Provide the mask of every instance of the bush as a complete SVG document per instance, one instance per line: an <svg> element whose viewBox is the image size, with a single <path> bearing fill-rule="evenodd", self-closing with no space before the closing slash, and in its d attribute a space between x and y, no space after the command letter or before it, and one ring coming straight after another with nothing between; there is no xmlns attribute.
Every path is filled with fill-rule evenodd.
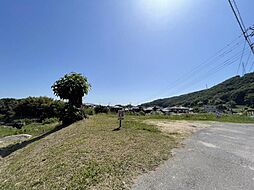
<svg viewBox="0 0 254 190"><path fill-rule="evenodd" d="M140 110L139 115L144 116L147 114L143 111L141 111Z"/></svg>
<svg viewBox="0 0 254 190"><path fill-rule="evenodd" d="M100 106L96 106L94 110L96 114L101 113L109 113L109 109L107 107L99 105Z"/></svg>
<svg viewBox="0 0 254 190"><path fill-rule="evenodd" d="M95 110L92 108L83 108L84 111L86 115L94 115L95 114Z"/></svg>
<svg viewBox="0 0 254 190"><path fill-rule="evenodd" d="M74 106L68 104L65 108L60 118L61 122L62 120L63 125L69 125L77 121L81 120L85 118L87 118L85 113L84 109L80 108L78 108Z"/></svg>
<svg viewBox="0 0 254 190"><path fill-rule="evenodd" d="M42 124L49 124L59 122L59 119L55 117L51 118L47 118L42 121Z"/></svg>
<svg viewBox="0 0 254 190"><path fill-rule="evenodd" d="M16 119L12 121L9 123L8 123L9 125L14 127L18 129L21 129L23 126L30 125L30 124L38 122L38 120L34 119L25 118L23 119Z"/></svg>
<svg viewBox="0 0 254 190"><path fill-rule="evenodd" d="M24 125L25 127L25 123L21 122L23 121L17 120L13 122L12 125L14 127L18 129L21 129Z"/></svg>

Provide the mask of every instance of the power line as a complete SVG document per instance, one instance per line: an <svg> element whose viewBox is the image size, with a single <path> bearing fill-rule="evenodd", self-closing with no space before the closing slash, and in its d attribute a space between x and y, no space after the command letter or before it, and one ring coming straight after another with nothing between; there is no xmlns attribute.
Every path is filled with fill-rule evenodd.
<svg viewBox="0 0 254 190"><path fill-rule="evenodd" d="M208 76L213 75L224 68L225 67L231 65L240 59L242 53L242 49L241 51L239 51L235 54L229 58L225 60L218 65L212 68L205 73L205 74L198 77L195 77L195 76L199 76L196 74L191 75L193 76L196 78L189 80L190 77L183 82L178 85L174 85L174 87L178 87L177 89L175 88L169 92L171 93L169 94L177 94L177 93L182 91L180 90L186 87L191 85L197 81L200 82L205 78L210 77ZM245 56L244 54L243 56Z"/></svg>
<svg viewBox="0 0 254 190"><path fill-rule="evenodd" d="M239 10L235 1L233 0L228 0L229 3L231 8L238 23L243 34L245 39L250 47L251 50L254 55L254 50L253 45L250 39L249 40L249 35L246 35L248 30L247 30L245 26Z"/></svg>
<svg viewBox="0 0 254 190"><path fill-rule="evenodd" d="M240 67L240 66L242 62L243 71L245 74L245 65L242 61L243 57L246 55L245 48L247 42L250 47L251 51L254 55L254 50L253 45L249 37L250 37L254 36L254 30L254 26L247 29L246 28L245 26L239 10L235 1L233 0L228 0L228 1L236 19L239 25L243 35L245 39L245 42L243 50L235 55L229 59L223 62L223 65L220 65L215 67L208 71L208 73L214 72L211 74L214 74L219 71L225 67L230 65L234 63L240 59L239 67ZM224 50L231 46L229 46L229 44L228 45L220 50L214 55L206 61L202 63L196 67L188 73L182 77L179 78L173 82L174 86L180 81L184 78L185 80L193 76L191 75L193 74L199 70L203 69L206 65L210 66L210 63L215 61L216 62L222 58L226 55L233 51L233 49L229 50L230 51L225 51ZM253 32L250 33L252 34L248 34L248 30L253 30ZM249 59L248 57L246 65L247 66ZM254 63L253 61L251 68L252 69ZM239 43L235 44L239 46ZM206 74L206 76L204 77L210 76ZM239 70L239 68L238 67L238 69L237 74ZM221 53L222 51L225 52ZM231 60L234 59L233 61ZM199 81L200 83L200 78ZM181 85L183 84L182 82Z"/></svg>
<svg viewBox="0 0 254 190"><path fill-rule="evenodd" d="M236 0L232 0L232 1L239 16L239 21L240 21L243 28L246 33L246 27L245 26L242 18L239 10L235 1Z"/></svg>
<svg viewBox="0 0 254 190"><path fill-rule="evenodd" d="M245 48L247 42L251 49L251 51L254 55L253 44L252 45L251 41L249 38L250 36L254 36L254 32L253 32L249 35L248 35L247 31L250 29L254 31L254 26L249 28L248 30L247 30L245 26L239 10L235 1L233 0L228 0L235 16L240 27L242 31L242 35L244 36L245 40L245 42L243 50L240 52L238 52L242 54L237 55L237 59L234 59L236 60L230 62L230 59L225 61L223 65L218 67L213 68L210 72L212 71L217 72L215 71L219 70L225 66L230 65L240 59L239 68L240 67L241 64L243 68L243 75L246 71L245 64L241 61L243 61L243 57L246 55ZM248 57L246 65L248 64L248 62L249 58ZM223 57L223 54L219 55ZM208 71L207 75L209 73ZM233 58L232 56L231 59ZM231 52L230 50L229 52ZM205 63L204 65L206 65ZM238 71L239 69L238 67ZM194 71L195 73L195 70Z"/></svg>
<svg viewBox="0 0 254 190"><path fill-rule="evenodd" d="M185 81L189 78L193 77L193 73L194 74L199 71L204 69L204 68L206 69L226 56L236 50L242 43L243 42L239 42L239 40L242 36L244 34L242 34L238 36L225 46L209 58L200 64L198 65L188 72L183 74L178 78L172 82L170 86L172 87L174 86L178 86L180 81L185 80ZM153 99L157 98L157 96L164 92L164 90L162 91L161 89L160 93L157 93L157 95L152 96L145 101L150 101ZM166 87L166 89L169 89L169 87Z"/></svg>
<svg viewBox="0 0 254 190"><path fill-rule="evenodd" d="M205 79L208 78L213 75L220 71L226 67L231 65L237 61L239 60L240 56L239 52L237 57L235 57L235 55L233 60L227 59L229 60L224 61L224 64L214 68L205 73L202 77L198 78L198 80L194 81L188 81L191 83L187 83L183 85L182 86L182 87L191 86L188 84L192 83L190 84L195 84L195 85L201 82ZM175 91L175 94L179 93L181 91ZM245 51L245 54L243 56L247 55ZM189 89L187 88L189 87L185 88L185 89ZM201 78L203 79L200 79Z"/></svg>
<svg viewBox="0 0 254 190"><path fill-rule="evenodd" d="M215 67L214 67L206 72L205 74L200 77L196 78L193 78L195 79L190 81L186 80L188 82L186 83L182 83L181 86L179 86L181 89L186 86L190 86L188 85L195 83L195 81L200 81L201 83L202 79L209 77L209 75L212 75L223 69L223 68L232 64L239 60L240 57L241 59L241 55L242 51L239 52L233 56L226 60L222 62L222 66L221 64ZM244 55L243 53L243 58L246 54L246 51Z"/></svg>
<svg viewBox="0 0 254 190"><path fill-rule="evenodd" d="M251 71L254 65L254 61L253 61L249 71Z"/></svg>
<svg viewBox="0 0 254 190"><path fill-rule="evenodd" d="M237 74L238 74L240 66L242 63L243 70L243 75L245 72L245 68L243 62L242 62L243 56L245 49L246 45L246 41L245 40L244 46L242 52L241 58L238 66Z"/></svg>
<svg viewBox="0 0 254 190"><path fill-rule="evenodd" d="M240 44L239 42L235 43L231 48L232 49L227 50L231 45L232 44L238 40L243 35L240 35L228 44L218 51L212 56L200 64L198 65L188 72L184 74L184 77L189 76L195 72L209 65L212 61L213 63L219 60L236 49ZM181 76L172 83L174 84L183 79L183 77Z"/></svg>
<svg viewBox="0 0 254 190"><path fill-rule="evenodd" d="M236 57L238 61L242 53L242 49L241 51L239 51L235 54L234 55L227 59L222 62L223 65L221 65L221 62L218 63L220 64L214 67L209 70L208 71L205 75L209 74L209 72L216 70L218 68L219 68L224 65L225 64L226 64L232 60L232 59L236 59ZM176 86L182 86L186 84L187 81L187 85L188 84L189 84L188 82L191 82L191 80L188 80L194 76L198 76L194 71L193 75L192 75L189 77L183 79L186 80L182 83L178 85L173 85ZM204 68L207 69L207 68L208 67ZM203 77L198 77L201 78Z"/></svg>
<svg viewBox="0 0 254 190"><path fill-rule="evenodd" d="M251 51L250 51L247 59L245 65L246 71L247 69L247 68L251 55Z"/></svg>
<svg viewBox="0 0 254 190"><path fill-rule="evenodd" d="M254 65L254 59L249 70L250 73Z"/></svg>

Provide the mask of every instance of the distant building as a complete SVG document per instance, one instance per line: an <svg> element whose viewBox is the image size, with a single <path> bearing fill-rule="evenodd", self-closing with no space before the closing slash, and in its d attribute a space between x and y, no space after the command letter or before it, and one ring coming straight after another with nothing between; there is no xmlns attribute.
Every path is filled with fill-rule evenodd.
<svg viewBox="0 0 254 190"><path fill-rule="evenodd" d="M216 106L210 105L204 105L204 107L203 107L205 112L210 113L217 113L218 112L218 108L217 110Z"/></svg>
<svg viewBox="0 0 254 190"><path fill-rule="evenodd" d="M134 106L136 107L133 107L129 110L136 113L139 112L143 110L142 107L138 106Z"/></svg>
<svg viewBox="0 0 254 190"><path fill-rule="evenodd" d="M116 112L116 114L119 110L123 110L123 107L119 105L115 106L109 106L110 113L111 112Z"/></svg>
<svg viewBox="0 0 254 190"><path fill-rule="evenodd" d="M154 109L154 107L148 107L143 109L146 114L147 114L151 113Z"/></svg>
<svg viewBox="0 0 254 190"><path fill-rule="evenodd" d="M170 107L166 107L168 108L164 108L161 110L164 114L168 115L171 114L171 110Z"/></svg>
<svg viewBox="0 0 254 190"><path fill-rule="evenodd" d="M95 108L97 105L96 104L86 103L85 102L84 106L90 108Z"/></svg>
<svg viewBox="0 0 254 190"><path fill-rule="evenodd" d="M181 106L177 107L179 106L173 106L175 107L170 107L166 110L169 110L169 112L174 113L189 113L194 110L191 108Z"/></svg>

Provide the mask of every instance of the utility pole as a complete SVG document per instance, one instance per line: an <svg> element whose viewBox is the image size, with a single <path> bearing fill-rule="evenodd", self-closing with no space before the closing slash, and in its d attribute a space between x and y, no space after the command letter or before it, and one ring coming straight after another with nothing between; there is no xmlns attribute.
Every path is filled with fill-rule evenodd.
<svg viewBox="0 0 254 190"><path fill-rule="evenodd" d="M254 36L254 26L252 26L247 29L246 28L243 21L241 16L240 13L240 12L235 2L235 0L228 0L229 3L231 8L238 23L245 39L249 46L251 50L253 55L254 55L254 45L251 40L251 39L249 38Z"/></svg>
<svg viewBox="0 0 254 190"><path fill-rule="evenodd" d="M245 26L239 10L236 4L235 0L228 0L229 3L234 15L241 30L246 42L249 46L252 53L254 56L254 43L252 43L251 38L252 37L254 36L254 26L252 26L247 29L246 28ZM244 63L242 61L243 54L245 49L245 44L244 47L242 55L240 62L241 65L242 63L243 71L243 75L244 75L246 71Z"/></svg>

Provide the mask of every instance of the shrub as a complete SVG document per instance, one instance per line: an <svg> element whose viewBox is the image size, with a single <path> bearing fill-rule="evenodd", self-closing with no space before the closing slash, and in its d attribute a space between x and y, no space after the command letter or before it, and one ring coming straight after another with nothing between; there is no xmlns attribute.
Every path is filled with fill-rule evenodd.
<svg viewBox="0 0 254 190"><path fill-rule="evenodd" d="M140 111L139 114L139 115L144 116L146 115L144 111Z"/></svg>
<svg viewBox="0 0 254 190"><path fill-rule="evenodd" d="M96 114L101 113L109 113L109 109L107 107L99 105L100 106L96 106L94 110Z"/></svg>
<svg viewBox="0 0 254 190"><path fill-rule="evenodd" d="M25 122L24 124L21 120L17 120L13 122L12 125L14 127L18 129L21 129L24 125L25 127Z"/></svg>
<svg viewBox="0 0 254 190"><path fill-rule="evenodd" d="M84 109L75 107L76 106L70 105L68 104L65 108L60 118L61 122L62 120L63 125L69 125L75 122L83 119L87 117L86 116Z"/></svg>
<svg viewBox="0 0 254 190"><path fill-rule="evenodd" d="M95 114L95 110L92 108L83 108L84 111L86 115L94 115Z"/></svg>
<svg viewBox="0 0 254 190"><path fill-rule="evenodd" d="M42 124L49 124L59 122L59 119L55 117L51 118L47 118L42 121Z"/></svg>

